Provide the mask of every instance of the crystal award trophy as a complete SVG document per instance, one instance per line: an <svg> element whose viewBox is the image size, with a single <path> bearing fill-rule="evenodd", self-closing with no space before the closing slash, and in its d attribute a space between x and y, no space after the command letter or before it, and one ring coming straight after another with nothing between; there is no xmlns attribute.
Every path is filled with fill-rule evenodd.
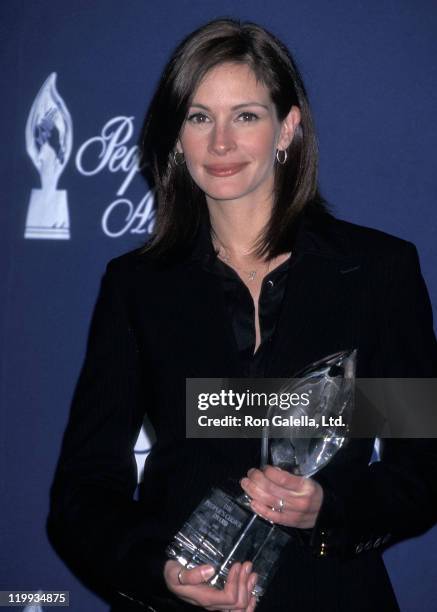
<svg viewBox="0 0 437 612"><path fill-rule="evenodd" d="M303 477L310 477L323 468L346 443L351 423L354 401L356 349L334 354L307 367L292 379L281 386L279 393L305 393L312 399L305 405L300 404L287 410L287 422L294 424L274 428L275 417L284 418L284 410L276 405L270 407L267 413L267 425L263 430L261 449L261 467L269 464ZM251 561L258 578L253 594L258 598L264 594L277 566L281 552L292 536L279 526L273 524L254 513L250 507L250 500L246 494L236 495L214 487L194 511L167 548L167 555L188 569L204 564L212 565L216 571L209 584L223 590L231 566L236 562Z"/></svg>

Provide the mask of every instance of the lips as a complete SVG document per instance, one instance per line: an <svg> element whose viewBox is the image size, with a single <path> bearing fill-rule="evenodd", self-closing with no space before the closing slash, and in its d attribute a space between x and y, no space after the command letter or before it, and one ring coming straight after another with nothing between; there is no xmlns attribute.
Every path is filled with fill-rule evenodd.
<svg viewBox="0 0 437 612"><path fill-rule="evenodd" d="M207 173L213 176L220 177L226 177L234 175L239 172L249 164L246 162L242 162L244 163L213 165L205 165L205 169Z"/></svg>

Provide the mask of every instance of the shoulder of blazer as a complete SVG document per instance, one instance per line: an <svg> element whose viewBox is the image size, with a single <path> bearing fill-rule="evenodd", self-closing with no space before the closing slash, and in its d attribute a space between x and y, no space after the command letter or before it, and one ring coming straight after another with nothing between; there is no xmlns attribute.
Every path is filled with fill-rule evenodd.
<svg viewBox="0 0 437 612"><path fill-rule="evenodd" d="M184 261L168 264L151 257L147 253L143 253L141 248L137 248L114 258L108 262L104 276L106 286L110 286L114 292L122 296L129 301L135 296L142 295L149 302L155 302L164 299L174 297L174 292L180 290L184 283L191 275L190 269L185 269L188 264Z"/></svg>
<svg viewBox="0 0 437 612"><path fill-rule="evenodd" d="M383 231L368 227L355 224L342 220L335 220L341 232L347 236L354 252L358 254L385 254L402 253L415 247L411 242Z"/></svg>
<svg viewBox="0 0 437 612"><path fill-rule="evenodd" d="M128 284L130 278L135 278L138 272L142 273L149 272L152 276L161 272L164 266L159 262L151 258L147 253L142 253L142 247L131 250L110 260L106 267L106 274Z"/></svg>
<svg viewBox="0 0 437 612"><path fill-rule="evenodd" d="M297 251L334 258L372 257L384 260L416 254L416 248L411 242L379 230L345 221L328 214L313 215L304 218L302 224L297 233L296 243Z"/></svg>

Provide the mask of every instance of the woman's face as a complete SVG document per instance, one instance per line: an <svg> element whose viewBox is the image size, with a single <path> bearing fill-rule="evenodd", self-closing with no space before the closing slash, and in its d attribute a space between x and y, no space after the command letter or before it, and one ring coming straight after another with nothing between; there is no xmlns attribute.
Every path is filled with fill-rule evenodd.
<svg viewBox="0 0 437 612"><path fill-rule="evenodd" d="M275 150L287 148L293 137L294 130L300 119L299 109L294 106L283 123L278 121L276 110L267 87L257 80L249 65L226 63L216 67L206 74L196 90L177 144L178 151L183 152L188 170L196 184L203 190L209 200L233 200L261 198L272 198L274 181Z"/></svg>

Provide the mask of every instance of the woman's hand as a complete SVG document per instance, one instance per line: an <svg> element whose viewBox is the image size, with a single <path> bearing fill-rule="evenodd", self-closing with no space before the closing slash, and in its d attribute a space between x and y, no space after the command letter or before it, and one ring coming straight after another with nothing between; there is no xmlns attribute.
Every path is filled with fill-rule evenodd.
<svg viewBox="0 0 437 612"><path fill-rule="evenodd" d="M164 576L168 589L183 600L191 604L211 610L229 610L243 612L253 612L256 605L256 598L250 593L255 586L257 577L255 573L251 573L252 566L251 562L235 563L230 569L228 578L224 590L219 590L205 583L214 575L214 569L207 565L202 565L190 570L183 568L177 561L169 560L164 567Z"/></svg>
<svg viewBox="0 0 437 612"><path fill-rule="evenodd" d="M243 489L252 500L251 505L254 512L271 522L289 527L310 528L314 527L323 499L323 488L313 479L296 476L276 467L266 466L263 470L253 469L248 471L247 478L243 478L240 483Z"/></svg>

